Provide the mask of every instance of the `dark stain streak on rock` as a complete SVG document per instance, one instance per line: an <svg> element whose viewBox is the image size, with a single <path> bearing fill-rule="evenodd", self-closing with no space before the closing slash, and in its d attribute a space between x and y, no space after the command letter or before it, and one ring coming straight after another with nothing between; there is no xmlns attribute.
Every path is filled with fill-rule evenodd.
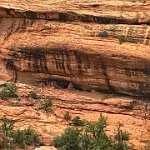
<svg viewBox="0 0 150 150"><path fill-rule="evenodd" d="M32 11L26 11L25 14L26 12L26 17L30 19L36 19L37 17L36 18L36 13Z"/></svg>
<svg viewBox="0 0 150 150"><path fill-rule="evenodd" d="M6 15L9 17L18 18L25 18L23 17L30 19L37 19L61 21L63 22L72 21L90 22L94 22L100 24L125 24L138 25L145 24L150 25L150 20L144 22L139 22L139 20L138 18L128 19L121 17L115 18L117 17L110 17L108 16L104 17L96 16L84 14L78 14L70 11L62 12L38 12L30 11L20 12L13 9L10 10L6 8L3 8L4 11L6 11ZM58 15L60 17L52 17L54 13ZM91 7L97 7L97 5L93 6Z"/></svg>
<svg viewBox="0 0 150 150"><path fill-rule="evenodd" d="M44 56L46 56L44 52L40 52L42 51L40 49L36 49L30 50L32 49L24 48L26 49L21 49L20 54L21 52L21 57L24 59L29 59L27 60L33 61L33 67L32 65L33 72L41 72L48 73L47 62L46 57Z"/></svg>
<svg viewBox="0 0 150 150"><path fill-rule="evenodd" d="M149 75L150 75L150 69L149 60L143 59L144 60L134 57L130 57L122 56L122 58L115 56L107 56L106 54L92 53L85 50L82 51L77 49L69 49L65 47L45 48L23 48L20 50L16 50L10 49L10 56L15 62L18 66L17 65L18 72L21 68L17 61L22 61L26 63L27 70L32 72L48 74L49 75L57 75L61 77L67 77L67 80L71 81L75 85L81 88L85 89L86 86L88 90L90 90L94 87L97 90L101 90L103 89L112 91L117 93L118 89L113 85L113 81L122 82L126 82L128 88L125 90L121 87L118 88L121 93L127 93L131 95L142 94L146 95L145 93L149 94L149 88L150 84L149 81L140 84L140 78L139 81L135 81L131 77L137 76L137 74L143 77ZM114 72L115 70L117 75L122 74L130 78L122 80L117 80L114 74L114 79L110 73L113 68ZM100 85L95 82L96 80L100 80L97 82L103 82ZM146 91L139 90L143 88ZM141 67L141 60L143 65ZM136 67L134 63L132 62L136 62ZM84 84L86 80L87 85ZM81 80L80 82L77 80ZM93 84L92 79L94 81Z"/></svg>

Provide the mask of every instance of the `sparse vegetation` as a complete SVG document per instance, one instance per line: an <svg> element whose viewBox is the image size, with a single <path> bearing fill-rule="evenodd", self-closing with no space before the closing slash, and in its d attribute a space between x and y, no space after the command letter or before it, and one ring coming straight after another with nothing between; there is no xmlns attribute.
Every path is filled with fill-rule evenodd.
<svg viewBox="0 0 150 150"><path fill-rule="evenodd" d="M28 96L33 99L38 99L38 95L37 94L35 91L30 91L29 95Z"/></svg>
<svg viewBox="0 0 150 150"><path fill-rule="evenodd" d="M6 100L10 98L17 98L18 97L17 92L17 86L16 85L12 83L8 83L0 92L0 97L1 99Z"/></svg>
<svg viewBox="0 0 150 150"><path fill-rule="evenodd" d="M12 107L16 106L19 106L19 104L15 102L9 102L8 105L10 106L14 106Z"/></svg>
<svg viewBox="0 0 150 150"><path fill-rule="evenodd" d="M66 129L64 134L55 138L53 142L53 145L58 148L60 148L60 150L79 150L80 138L80 133L78 129L74 128L68 128Z"/></svg>
<svg viewBox="0 0 150 150"><path fill-rule="evenodd" d="M102 32L101 32L97 35L100 37L105 37L105 38L109 36L111 36L118 39L120 44L121 44L124 42L139 43L142 43L142 39L132 37L132 36L125 37L124 35L117 35L119 36L115 35L107 35L109 34L105 31Z"/></svg>
<svg viewBox="0 0 150 150"><path fill-rule="evenodd" d="M50 98L47 98L41 105L39 109L44 110L46 112L51 111L52 110L52 106L53 106L52 102Z"/></svg>
<svg viewBox="0 0 150 150"><path fill-rule="evenodd" d="M5 117L4 117L1 119L3 122L0 128L0 149L11 150L13 150L17 148L17 147L24 148L29 145L31 145L38 146L39 144L38 136L35 131L29 128L24 130L18 130L16 131L13 129L14 125L15 122L12 120Z"/></svg>
<svg viewBox="0 0 150 150"><path fill-rule="evenodd" d="M115 137L116 141L115 146L116 150L126 150L130 149L126 142L124 142L129 140L129 133L126 131L122 131L121 127L123 126L120 122L118 125L117 131Z"/></svg>
<svg viewBox="0 0 150 150"><path fill-rule="evenodd" d="M108 33L105 31L101 32L100 32L98 36L101 37L108 37Z"/></svg>
<svg viewBox="0 0 150 150"><path fill-rule="evenodd" d="M99 120L96 122L89 122L83 127L79 129L75 128L67 128L64 133L60 136L56 137L53 141L53 145L60 150L128 150L130 149L128 145L124 142L122 141L128 140L128 137L126 133L121 130L121 126L119 125L117 130L116 137L118 139L114 140L110 137L106 135L105 130L105 129L107 126L107 118L100 116Z"/></svg>
<svg viewBox="0 0 150 150"><path fill-rule="evenodd" d="M77 116L73 118L72 123L74 126L84 126L85 125L85 121L81 120L79 116Z"/></svg>
<svg viewBox="0 0 150 150"><path fill-rule="evenodd" d="M150 150L150 140L146 145L144 150Z"/></svg>
<svg viewBox="0 0 150 150"><path fill-rule="evenodd" d="M136 43L140 43L141 42L140 39L131 37L127 37L126 40L127 42Z"/></svg>
<svg viewBox="0 0 150 150"><path fill-rule="evenodd" d="M25 146L30 145L39 146L39 141L38 137L36 133L33 129L29 128L27 129L14 131L12 135L12 137L14 141L15 145L16 145L22 148L25 148Z"/></svg>
<svg viewBox="0 0 150 150"><path fill-rule="evenodd" d="M69 112L66 112L64 116L64 119L67 121L71 120L71 116L70 116Z"/></svg>
<svg viewBox="0 0 150 150"><path fill-rule="evenodd" d="M120 44L123 44L121 43L126 42L126 37L123 35L118 35L118 39Z"/></svg>

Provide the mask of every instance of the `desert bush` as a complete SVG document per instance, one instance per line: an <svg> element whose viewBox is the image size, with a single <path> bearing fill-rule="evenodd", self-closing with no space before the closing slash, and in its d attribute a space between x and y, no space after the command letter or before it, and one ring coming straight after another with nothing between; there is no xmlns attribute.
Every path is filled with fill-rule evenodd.
<svg viewBox="0 0 150 150"><path fill-rule="evenodd" d="M142 41L138 38L134 38L130 36L131 37L127 37L126 40L127 42L136 43L140 43Z"/></svg>
<svg viewBox="0 0 150 150"><path fill-rule="evenodd" d="M16 131L13 129L14 125L15 122L12 120L5 117L4 117L0 120L2 120L2 124L0 128L0 149L12 150L17 148L16 147L26 148L24 147L30 145L35 145L35 146L39 145L38 135L37 135L35 131L29 128L24 130L18 130Z"/></svg>
<svg viewBox="0 0 150 150"><path fill-rule="evenodd" d="M64 115L64 119L67 121L71 120L71 116L70 116L69 112L66 112Z"/></svg>
<svg viewBox="0 0 150 150"><path fill-rule="evenodd" d="M126 37L123 35L118 35L118 39L120 44L121 44L126 41Z"/></svg>
<svg viewBox="0 0 150 150"><path fill-rule="evenodd" d="M80 135L79 135L80 133L77 129L73 128L68 128L66 129L64 134L55 138L53 142L53 145L58 148L61 148L63 150L79 150Z"/></svg>
<svg viewBox="0 0 150 150"><path fill-rule="evenodd" d="M80 146L79 150L90 150L92 142L93 142L91 137L89 136L87 132L84 131L80 136Z"/></svg>
<svg viewBox="0 0 150 150"><path fill-rule="evenodd" d="M0 132L5 136L8 136L12 134L14 123L15 122L11 119L6 118L6 116L5 116L1 119L3 123L2 124L0 128Z"/></svg>
<svg viewBox="0 0 150 150"><path fill-rule="evenodd" d="M73 118L72 123L74 126L84 126L85 122L82 120L81 120L79 116L77 116Z"/></svg>
<svg viewBox="0 0 150 150"><path fill-rule="evenodd" d="M29 95L28 96L33 99L38 99L38 95L37 94L35 91L30 91Z"/></svg>
<svg viewBox="0 0 150 150"><path fill-rule="evenodd" d="M108 37L108 33L105 31L101 32L100 32L98 36L101 37Z"/></svg>
<svg viewBox="0 0 150 150"><path fill-rule="evenodd" d="M120 123L119 122L118 127L116 133L114 137L116 139L115 144L115 150L128 150L131 148L127 145L126 141L130 140L129 139L129 133L126 131L122 131L121 127L124 126Z"/></svg>
<svg viewBox="0 0 150 150"><path fill-rule="evenodd" d="M92 138L90 140L90 146L89 144L90 149L97 150L105 149L112 150L114 145L113 146L113 141L110 137L106 135L105 130L105 129L107 126L107 118L102 116L99 116L101 117L97 120L99 121L93 122L89 122L87 126L87 127L86 131L87 129L89 136L90 134Z"/></svg>
<svg viewBox="0 0 150 150"><path fill-rule="evenodd" d="M14 143L18 146L22 148L24 148L26 146L30 145L39 146L39 141L38 136L34 130L29 128L27 129L14 131L12 135L13 139L14 139Z"/></svg>
<svg viewBox="0 0 150 150"><path fill-rule="evenodd" d="M2 124L0 128L0 149L12 150L15 149L15 143L14 145L13 140L11 136L12 135L14 122L13 120L6 118L6 116L5 116L1 119L3 123Z"/></svg>
<svg viewBox="0 0 150 150"><path fill-rule="evenodd" d="M15 145L12 140L11 138L3 136L4 135L0 135L0 149L3 150L15 150Z"/></svg>
<svg viewBox="0 0 150 150"><path fill-rule="evenodd" d="M17 92L17 86L15 84L11 83L7 84L0 92L0 98L4 100L6 100L10 98L18 97Z"/></svg>
<svg viewBox="0 0 150 150"><path fill-rule="evenodd" d="M120 136L123 141L128 139L126 133L123 132L120 127L118 127L116 135L117 133L116 139L117 137L117 141L115 141L110 137L106 135L105 129L107 126L107 118L100 116L100 118L95 122L87 122L85 126L84 127L80 127L80 129L74 128L69 128L65 130L64 134L55 138L53 142L53 145L60 150L129 150L129 149L128 145L124 142L123 144L122 142L122 148L119 144L120 140ZM118 138L119 136L119 140Z"/></svg>
<svg viewBox="0 0 150 150"><path fill-rule="evenodd" d="M50 98L47 98L42 104L41 102L41 106L38 108L45 111L46 112L51 111L53 104Z"/></svg>

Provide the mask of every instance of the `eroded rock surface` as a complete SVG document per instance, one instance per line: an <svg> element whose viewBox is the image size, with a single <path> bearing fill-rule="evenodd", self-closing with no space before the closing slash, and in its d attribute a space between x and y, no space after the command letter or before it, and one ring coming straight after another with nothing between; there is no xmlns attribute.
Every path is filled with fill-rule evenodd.
<svg viewBox="0 0 150 150"><path fill-rule="evenodd" d="M124 129L131 133L128 143L137 150L143 150L145 145L150 140L150 112L149 103L142 101L145 96L149 102L150 90L150 0L139 0L133 1L123 0L81 0L79 1L73 0L2 0L0 2L0 80L27 83L27 85L18 84L21 100L11 99L7 101L0 100L0 117L5 115L10 118L16 120L15 128L23 129L30 126L37 131L44 145L50 145L53 138L62 133L69 124L63 120L64 114L68 111L72 117L79 116L83 119L94 121L98 119L100 113L108 117L108 121L109 125L107 129L108 134L112 136L120 120L124 125ZM53 113L49 115L38 109L41 102L45 96L50 96L54 102ZM140 96L140 98L119 97L114 94L100 94L99 91L105 91L113 93L122 93L134 96ZM28 93L32 90L35 90L40 98L36 101L27 98ZM121 35L125 36L126 41L122 43L116 38ZM108 36L101 37L102 32L107 32ZM52 88L53 86L59 88L64 88L63 90ZM34 86L30 84L41 85L42 87Z"/></svg>
<svg viewBox="0 0 150 150"><path fill-rule="evenodd" d="M41 80L50 80L61 81L65 85L72 81L74 87L84 90L104 90L128 94L136 96L150 96L150 26L150 1L111 1L98 1L94 0L77 2L73 0L69 1L48 1L42 1L32 0L24 1L12 0L11 2L7 0L1 0L0 5L0 79L10 81L14 80L19 82L34 83ZM131 41L120 44L117 38L118 35L123 35ZM109 37L99 37L99 33L104 31L108 32Z"/></svg>
<svg viewBox="0 0 150 150"><path fill-rule="evenodd" d="M65 121L63 118L65 113L69 112L72 118L76 116L80 116L83 119L91 121L96 121L99 117L101 113L104 116L108 117L108 124L107 131L108 135L113 137L116 129L119 122L123 123L123 129L130 133L128 144L132 146L136 150L144 150L145 144L149 142L150 136L150 107L149 103L127 97L119 97L115 95L103 94L98 93L94 92L94 93L65 90L52 88L53 87L40 87L21 84L18 84L19 90L20 101L14 99L10 99L6 101L0 100L0 117L6 116L15 120L15 129L24 129L30 127L36 130L36 131L40 136L41 142L45 145L51 145L54 137L63 133L65 128L69 127L70 123ZM53 104L53 109L52 113L46 113L42 110L38 109L41 103L47 95L52 98ZM30 91L35 91L38 95L39 99L34 100L27 97Z"/></svg>

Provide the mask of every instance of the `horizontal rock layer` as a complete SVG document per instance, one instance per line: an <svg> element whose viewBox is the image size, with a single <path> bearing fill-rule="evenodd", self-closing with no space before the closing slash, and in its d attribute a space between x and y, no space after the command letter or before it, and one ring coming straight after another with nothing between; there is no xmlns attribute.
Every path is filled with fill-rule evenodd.
<svg viewBox="0 0 150 150"><path fill-rule="evenodd" d="M33 83L42 80L53 80L61 82L65 86L71 82L72 82L74 87L85 90L105 90L115 92L124 93L136 96L150 96L150 25L150 1L142 2L116 1L114 5L111 1L81 1L78 3L74 1L59 1L54 3L53 1L43 3L42 1L29 1L30 5L28 5L28 2L14 0L10 3L5 0L0 1L0 76L0 80L13 80ZM123 35L127 38L131 38L131 41L120 44L117 38L118 35ZM107 31L109 37L99 37L99 34L104 31Z"/></svg>
<svg viewBox="0 0 150 150"><path fill-rule="evenodd" d="M83 119L90 121L95 121L99 118L100 114L106 117L108 121L108 125L106 129L107 134L113 137L117 128L118 122L123 123L123 131L127 131L129 133L129 137L128 144L133 147L134 150L144 150L145 144L149 142L150 136L150 107L149 103L145 102L135 99L127 97L121 97L111 94L104 94L96 92L90 92L71 90L65 90L48 87L30 86L32 85L16 83L18 90L17 94L19 95L20 99L19 101L13 98L6 101L0 101L0 117L1 119L4 115L15 120L15 129L24 129L29 127L35 129L40 137L41 142L45 145L50 145L53 139L58 135L62 134L65 128L70 126L72 122L67 122L63 119L66 112L70 113L72 120L75 116L79 116ZM50 97L53 103L52 111L45 113L45 111L39 108L44 101L46 96ZM27 95L32 91L34 91L37 93L38 99L33 99ZM1 85L7 84L4 81Z"/></svg>

